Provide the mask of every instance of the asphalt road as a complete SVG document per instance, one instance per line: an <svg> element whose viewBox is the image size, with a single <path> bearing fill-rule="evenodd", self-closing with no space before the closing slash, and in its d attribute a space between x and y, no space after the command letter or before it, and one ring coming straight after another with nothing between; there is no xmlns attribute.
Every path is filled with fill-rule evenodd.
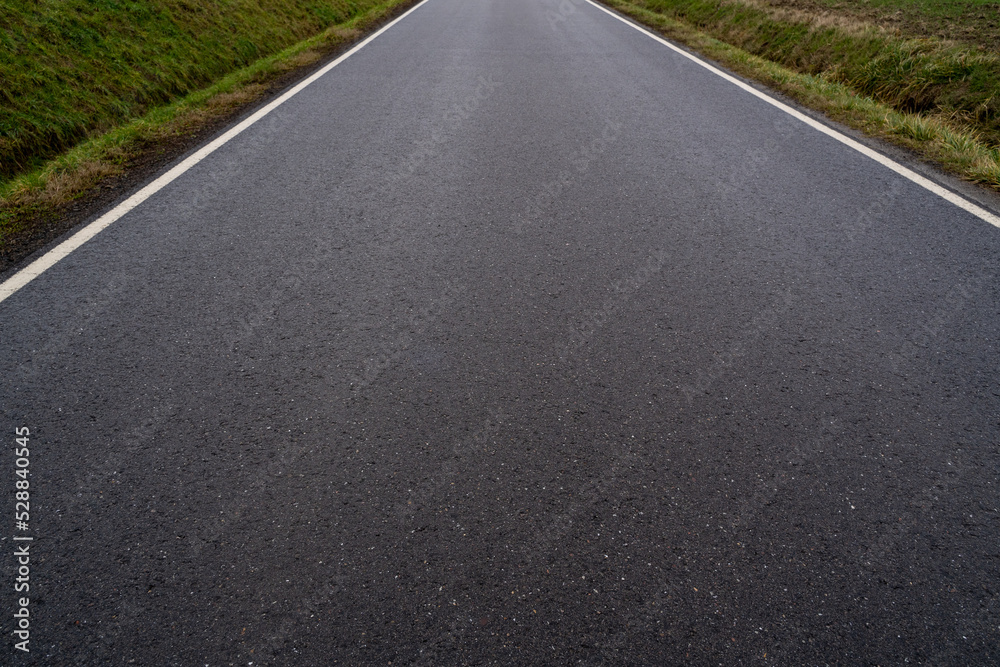
<svg viewBox="0 0 1000 667"><path fill-rule="evenodd" d="M997 664L1000 660L1000 352L1000 231L582 1L430 0L367 46L242 133L0 305L2 561L3 665L649 664ZM16 557L30 543L30 655L14 649ZM30 528L15 530L16 427L30 428Z"/></svg>

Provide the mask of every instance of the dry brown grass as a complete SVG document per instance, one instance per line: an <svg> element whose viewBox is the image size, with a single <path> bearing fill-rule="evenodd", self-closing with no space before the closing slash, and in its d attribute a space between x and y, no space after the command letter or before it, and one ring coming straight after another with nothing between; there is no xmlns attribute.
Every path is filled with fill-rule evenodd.
<svg viewBox="0 0 1000 667"><path fill-rule="evenodd" d="M121 167L107 161L88 161L81 164L72 170L53 174L46 182L44 190L39 194L39 202L45 205L61 206L70 202L82 191L92 188L103 179L121 173Z"/></svg>
<svg viewBox="0 0 1000 667"><path fill-rule="evenodd" d="M801 7L791 4L776 4L767 0L727 0L722 4L748 5L765 11L776 20L788 23L800 23L821 29L833 28L855 36L861 36L875 32L899 34L898 28L879 24L860 17L833 11L805 1Z"/></svg>
<svg viewBox="0 0 1000 667"><path fill-rule="evenodd" d="M49 174L41 188L16 192L0 202L0 208L15 208L27 206L36 207L41 206L47 208L64 206L70 203L83 192L90 190L108 178L122 174L122 168L116 163L106 160L89 160L76 165L71 169L54 171Z"/></svg>
<svg viewBox="0 0 1000 667"><path fill-rule="evenodd" d="M328 32L328 34L342 40L352 41L360 37L362 33L359 29L351 27L352 28L342 27L333 27Z"/></svg>
<svg viewBox="0 0 1000 667"><path fill-rule="evenodd" d="M253 83L232 91L217 94L208 99L203 105L185 110L172 120L156 130L150 138L157 139L180 136L193 132L231 114L235 110L257 100L267 92L268 86L263 83Z"/></svg>
<svg viewBox="0 0 1000 667"><path fill-rule="evenodd" d="M285 62L280 65L280 71L287 71L311 65L321 59L323 54L317 50L311 49L301 53Z"/></svg>

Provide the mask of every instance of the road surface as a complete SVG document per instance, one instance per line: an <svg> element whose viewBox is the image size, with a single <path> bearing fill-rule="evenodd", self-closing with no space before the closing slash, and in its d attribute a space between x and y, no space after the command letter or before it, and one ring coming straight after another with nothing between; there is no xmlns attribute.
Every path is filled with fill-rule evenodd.
<svg viewBox="0 0 1000 667"><path fill-rule="evenodd" d="M2 457L4 665L903 664L996 664L1000 658L1000 396L999 229L582 0L430 0L185 172L0 304ZM17 550L30 544L30 654L15 649ZM30 429L30 523L25 531L15 525L16 428Z"/></svg>

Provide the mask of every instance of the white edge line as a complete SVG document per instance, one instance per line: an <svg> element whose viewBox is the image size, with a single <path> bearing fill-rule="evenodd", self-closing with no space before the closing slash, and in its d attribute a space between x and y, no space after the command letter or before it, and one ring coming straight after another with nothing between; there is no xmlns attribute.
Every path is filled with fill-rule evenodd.
<svg viewBox="0 0 1000 667"><path fill-rule="evenodd" d="M239 134L361 49L428 1L423 0L418 3L337 58L200 149L97 219L87 225L0 284L0 304L4 301L75 250L197 164Z"/></svg>
<svg viewBox="0 0 1000 667"><path fill-rule="evenodd" d="M618 20L648 36L720 77L847 146L885 166L898 174L964 210L996 227L1000 227L1000 217L943 187L929 179L812 118L756 89L675 45L658 35L591 0L585 0L590 4Z"/></svg>

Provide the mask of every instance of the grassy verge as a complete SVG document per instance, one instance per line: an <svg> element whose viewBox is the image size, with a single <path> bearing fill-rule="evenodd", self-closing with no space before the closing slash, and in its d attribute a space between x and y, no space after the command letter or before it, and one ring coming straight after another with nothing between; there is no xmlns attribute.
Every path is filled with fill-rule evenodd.
<svg viewBox="0 0 1000 667"><path fill-rule="evenodd" d="M606 4L750 78L756 79L843 123L911 149L961 177L1000 191L1000 58L976 46L928 37L906 35L848 16L773 5L756 0L603 0Z"/></svg>
<svg viewBox="0 0 1000 667"><path fill-rule="evenodd" d="M292 42L244 66L240 60L257 52L247 46L237 46L243 37L228 40L236 45L208 64L184 61L193 55L163 43L151 56L169 64L150 65L162 74L152 78L161 84L154 95L134 82L132 72L98 86L93 80L103 69L124 68L139 52L109 54L120 62L83 61L74 77L63 77L61 92L47 85L32 90L26 64L18 70L17 53L0 63L0 152L7 174L0 182L0 256L13 257L28 240L38 240L40 230L68 211L74 203L94 197L102 184L123 174L262 97L293 72L352 42L414 0L337 0L309 2L286 2L292 8L308 7L304 19L272 39L271 43ZM239 19L256 19L256 10L274 2L233 0L226 2L197 4L216 7L200 20L212 24L203 30L220 38L225 30L238 29L233 14L218 13L217 5L256 7ZM94 4L123 12L139 3L96 0ZM172 28L156 24L154 33L185 42L174 33L183 30L175 23ZM293 22L287 16L254 30L277 33L276 23ZM63 35L50 37L71 53L73 40ZM326 22L306 39L292 39L318 22ZM196 5L179 0L166 0L145 5ZM72 104L80 113L52 113L66 104ZM10 16L10 8L0 3L0 21ZM15 78L23 90L7 83ZM193 24L180 22L189 33ZM267 40L262 38L256 49L261 50ZM211 82L203 87L198 85L207 77ZM113 83L117 92L108 92Z"/></svg>

